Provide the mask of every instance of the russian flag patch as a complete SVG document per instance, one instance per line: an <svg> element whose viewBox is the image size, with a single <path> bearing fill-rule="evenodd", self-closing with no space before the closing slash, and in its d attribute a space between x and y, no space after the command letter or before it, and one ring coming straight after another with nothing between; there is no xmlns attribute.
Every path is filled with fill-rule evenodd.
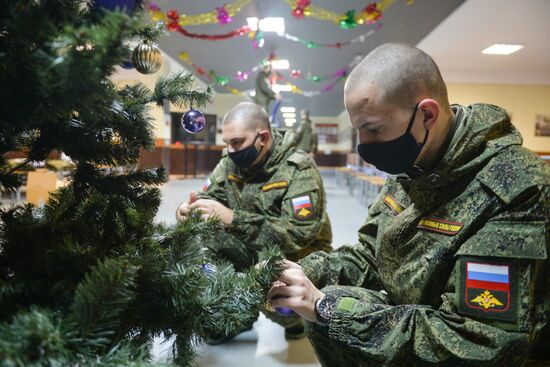
<svg viewBox="0 0 550 367"><path fill-rule="evenodd" d="M513 264L490 262L466 261L462 265L462 272L460 290L459 310L464 314L508 321L516 321L516 299L515 282L513 279Z"/></svg>
<svg viewBox="0 0 550 367"><path fill-rule="evenodd" d="M295 218L302 220L306 220L312 218L314 214L314 210L311 198L309 194L307 195L302 195L291 199L291 203L293 210Z"/></svg>
<svg viewBox="0 0 550 367"><path fill-rule="evenodd" d="M202 188L203 193L204 192L207 191L210 185L211 185L211 181L210 177L208 177Z"/></svg>

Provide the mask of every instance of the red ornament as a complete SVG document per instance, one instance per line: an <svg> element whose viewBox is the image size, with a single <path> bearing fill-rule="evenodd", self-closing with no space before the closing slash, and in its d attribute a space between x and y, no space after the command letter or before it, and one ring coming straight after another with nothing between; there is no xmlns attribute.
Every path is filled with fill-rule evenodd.
<svg viewBox="0 0 550 367"><path fill-rule="evenodd" d="M297 78L301 76L301 71L299 70L294 69L291 71L291 75L293 78Z"/></svg>
<svg viewBox="0 0 550 367"><path fill-rule="evenodd" d="M382 16L382 11L378 8L378 4L375 2L368 4L363 10L363 12L367 14L366 15L367 22L371 24L374 23L379 20Z"/></svg>
<svg viewBox="0 0 550 367"><path fill-rule="evenodd" d="M179 25L176 21L171 21L173 22L168 23L167 27L170 32L174 32L178 30L180 26Z"/></svg>
<svg viewBox="0 0 550 367"><path fill-rule="evenodd" d="M198 67L196 70L199 75L203 75L205 74L205 70L201 67Z"/></svg>
<svg viewBox="0 0 550 367"><path fill-rule="evenodd" d="M292 10L292 14L295 18L299 19L303 19L304 17L306 8L311 5L311 0L297 0L295 6Z"/></svg>
<svg viewBox="0 0 550 367"><path fill-rule="evenodd" d="M176 21L179 20L179 14L177 10L173 9L167 12L167 17L172 20Z"/></svg>

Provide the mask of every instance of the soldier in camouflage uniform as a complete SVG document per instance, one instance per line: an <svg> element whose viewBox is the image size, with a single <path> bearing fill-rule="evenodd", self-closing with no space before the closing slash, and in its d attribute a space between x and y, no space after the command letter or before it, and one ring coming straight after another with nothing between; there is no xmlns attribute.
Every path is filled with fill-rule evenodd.
<svg viewBox="0 0 550 367"><path fill-rule="evenodd" d="M273 306L289 307L309 321L306 331L323 366L550 366L550 360L550 269L548 257L550 237L550 167L533 153L521 146L522 138L503 109L492 105L478 104L469 106L449 105L445 85L433 60L422 51L408 45L388 44L375 49L351 73L345 86L345 101L352 125L358 131L360 143L358 150L363 159L386 171L397 174L389 179L370 208L368 218L359 231L359 244L341 247L331 253L317 252L301 260L299 265L290 261L280 280L287 285L272 288L268 295Z"/></svg>
<svg viewBox="0 0 550 367"><path fill-rule="evenodd" d="M250 266L257 262L257 253L270 243L281 247L287 258L295 261L313 252L321 250L329 251L332 238L331 226L326 210L326 198L320 174L313 160L305 153L295 149L292 131L271 130L266 112L253 103L243 101L225 115L222 130L223 139L228 145L219 163L215 168L198 198L191 195L190 200L180 205L176 214L179 221L192 209L202 210L206 215L218 216L226 229L213 240L205 244L216 256L229 261L239 270ZM298 322L296 318L286 317L278 321L289 328Z"/></svg>
<svg viewBox="0 0 550 367"><path fill-rule="evenodd" d="M297 149L305 150L308 153L315 153L317 150L317 135L313 129L312 122L309 118L309 110L301 110L301 120L300 125L297 130L295 135L296 145Z"/></svg>
<svg viewBox="0 0 550 367"><path fill-rule="evenodd" d="M272 70L270 63L262 66L255 80L255 89L254 102L258 105L263 108L269 113L270 111L269 107L271 102L277 99L280 100L282 99L280 94L274 92L269 85L268 80L271 74Z"/></svg>

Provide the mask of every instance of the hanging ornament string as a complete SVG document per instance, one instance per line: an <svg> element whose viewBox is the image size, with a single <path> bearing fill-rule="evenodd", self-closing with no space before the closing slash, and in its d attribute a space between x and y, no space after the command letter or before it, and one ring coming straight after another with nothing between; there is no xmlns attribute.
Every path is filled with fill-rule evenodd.
<svg viewBox="0 0 550 367"><path fill-rule="evenodd" d="M164 18L164 22L167 29L172 32L178 32L184 36L191 38L213 41L225 40L237 37L241 37L247 34L252 40L254 49L263 47L264 43L263 32L259 31L251 31L250 27L246 25L224 34L199 34L190 32L183 28L177 21L180 17L176 10L169 10ZM284 33L281 37L289 41L299 43L310 49L321 48L334 48L339 49L353 44L366 42L364 41L382 28L382 23L377 23L375 28L350 40L332 43L324 43L311 41L292 35L288 33Z"/></svg>
<svg viewBox="0 0 550 367"><path fill-rule="evenodd" d="M182 34L187 37L198 39L214 41L230 39L231 38L243 36L250 32L250 28L247 26L243 26L237 29L227 33L223 34L212 35L206 34L200 34L192 33L187 31L178 24L170 23L171 29L169 25L169 31L176 31Z"/></svg>
<svg viewBox="0 0 550 367"><path fill-rule="evenodd" d="M365 8L360 11L352 9L343 14L319 7L313 6L311 0L287 0L288 5L291 7L291 14L297 19L303 19L306 17L332 22L338 25L343 29L354 29L359 24L371 24L378 21L386 10L396 0L383 0L377 3L375 2L369 3ZM412 4L408 0L407 5Z"/></svg>
<svg viewBox="0 0 550 367"><path fill-rule="evenodd" d="M192 15L183 14L176 19L178 24L182 27L207 24L213 24L217 23L223 25L231 22L233 17L251 2L251 0L237 0L233 3L219 7L207 13ZM153 21L162 21L166 20L167 14L164 14L156 4L152 3L148 7L152 15Z"/></svg>
<svg viewBox="0 0 550 367"><path fill-rule="evenodd" d="M228 76L220 75L214 70L207 71L203 68L189 60L189 55L185 52L181 52L178 57L192 67L198 75L204 76L208 77L208 81L224 87L229 83L236 81L243 82L259 70L261 66L268 62L267 60L263 60L253 67L247 70L240 70L235 73L234 76ZM295 69L291 70L291 77L294 79L303 79L317 84L329 80L346 76L348 68L347 66L340 69L333 73L323 76L311 75L309 72L307 75L303 75L300 70ZM276 72L276 75L281 76L282 74Z"/></svg>
<svg viewBox="0 0 550 367"><path fill-rule="evenodd" d="M291 78L303 78L318 83L332 79L336 79L318 90L303 90L294 84L287 82L284 84L290 87L290 93L299 94L309 97L313 97L328 92L332 91L337 84L346 79L348 72L362 59L364 55L357 55L348 65L329 75L323 77L315 76L302 76L300 71L291 70ZM193 68L198 74L207 78L209 82L214 83L222 87L236 95L245 95L246 91L232 87L229 83L236 81L243 81L247 79L254 73L259 70L261 66L265 64L266 60L263 60L257 65L248 71L238 71L235 77L230 77L219 75L216 71L212 70L208 71L191 61L187 52L181 52L179 56L181 60L185 62ZM287 79L282 75L277 73L274 78L284 81Z"/></svg>

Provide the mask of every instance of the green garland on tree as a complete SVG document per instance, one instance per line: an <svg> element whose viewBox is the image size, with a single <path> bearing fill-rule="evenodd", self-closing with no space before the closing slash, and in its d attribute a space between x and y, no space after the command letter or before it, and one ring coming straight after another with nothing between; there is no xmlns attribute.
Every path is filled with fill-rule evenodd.
<svg viewBox="0 0 550 367"><path fill-rule="evenodd" d="M53 150L65 152L75 163L68 185L54 193L44 206L21 205L0 207L0 359L2 366L149 366L152 338L162 335L175 338L173 363L186 366L192 362L194 345L208 333L230 334L254 319L269 286L281 271L282 255L277 249L269 249L262 255L267 265L239 274L228 264L214 264L199 244L222 230L217 220L201 220L199 213L193 213L184 223L171 227L155 223L154 218L160 202L159 185L165 181L164 169L140 170L136 168L140 148L152 148L154 141L148 107L151 103L202 106L211 100L210 88L203 92L192 90L192 75L176 74L160 78L152 91L140 83L118 89L109 78L128 54L123 45L130 39L153 39L159 35L156 26L144 25L140 9L130 14L87 6L77 0L0 0L0 35L0 188L7 191L15 189L20 183L3 155L11 151L25 152L28 163L45 160Z"/></svg>

